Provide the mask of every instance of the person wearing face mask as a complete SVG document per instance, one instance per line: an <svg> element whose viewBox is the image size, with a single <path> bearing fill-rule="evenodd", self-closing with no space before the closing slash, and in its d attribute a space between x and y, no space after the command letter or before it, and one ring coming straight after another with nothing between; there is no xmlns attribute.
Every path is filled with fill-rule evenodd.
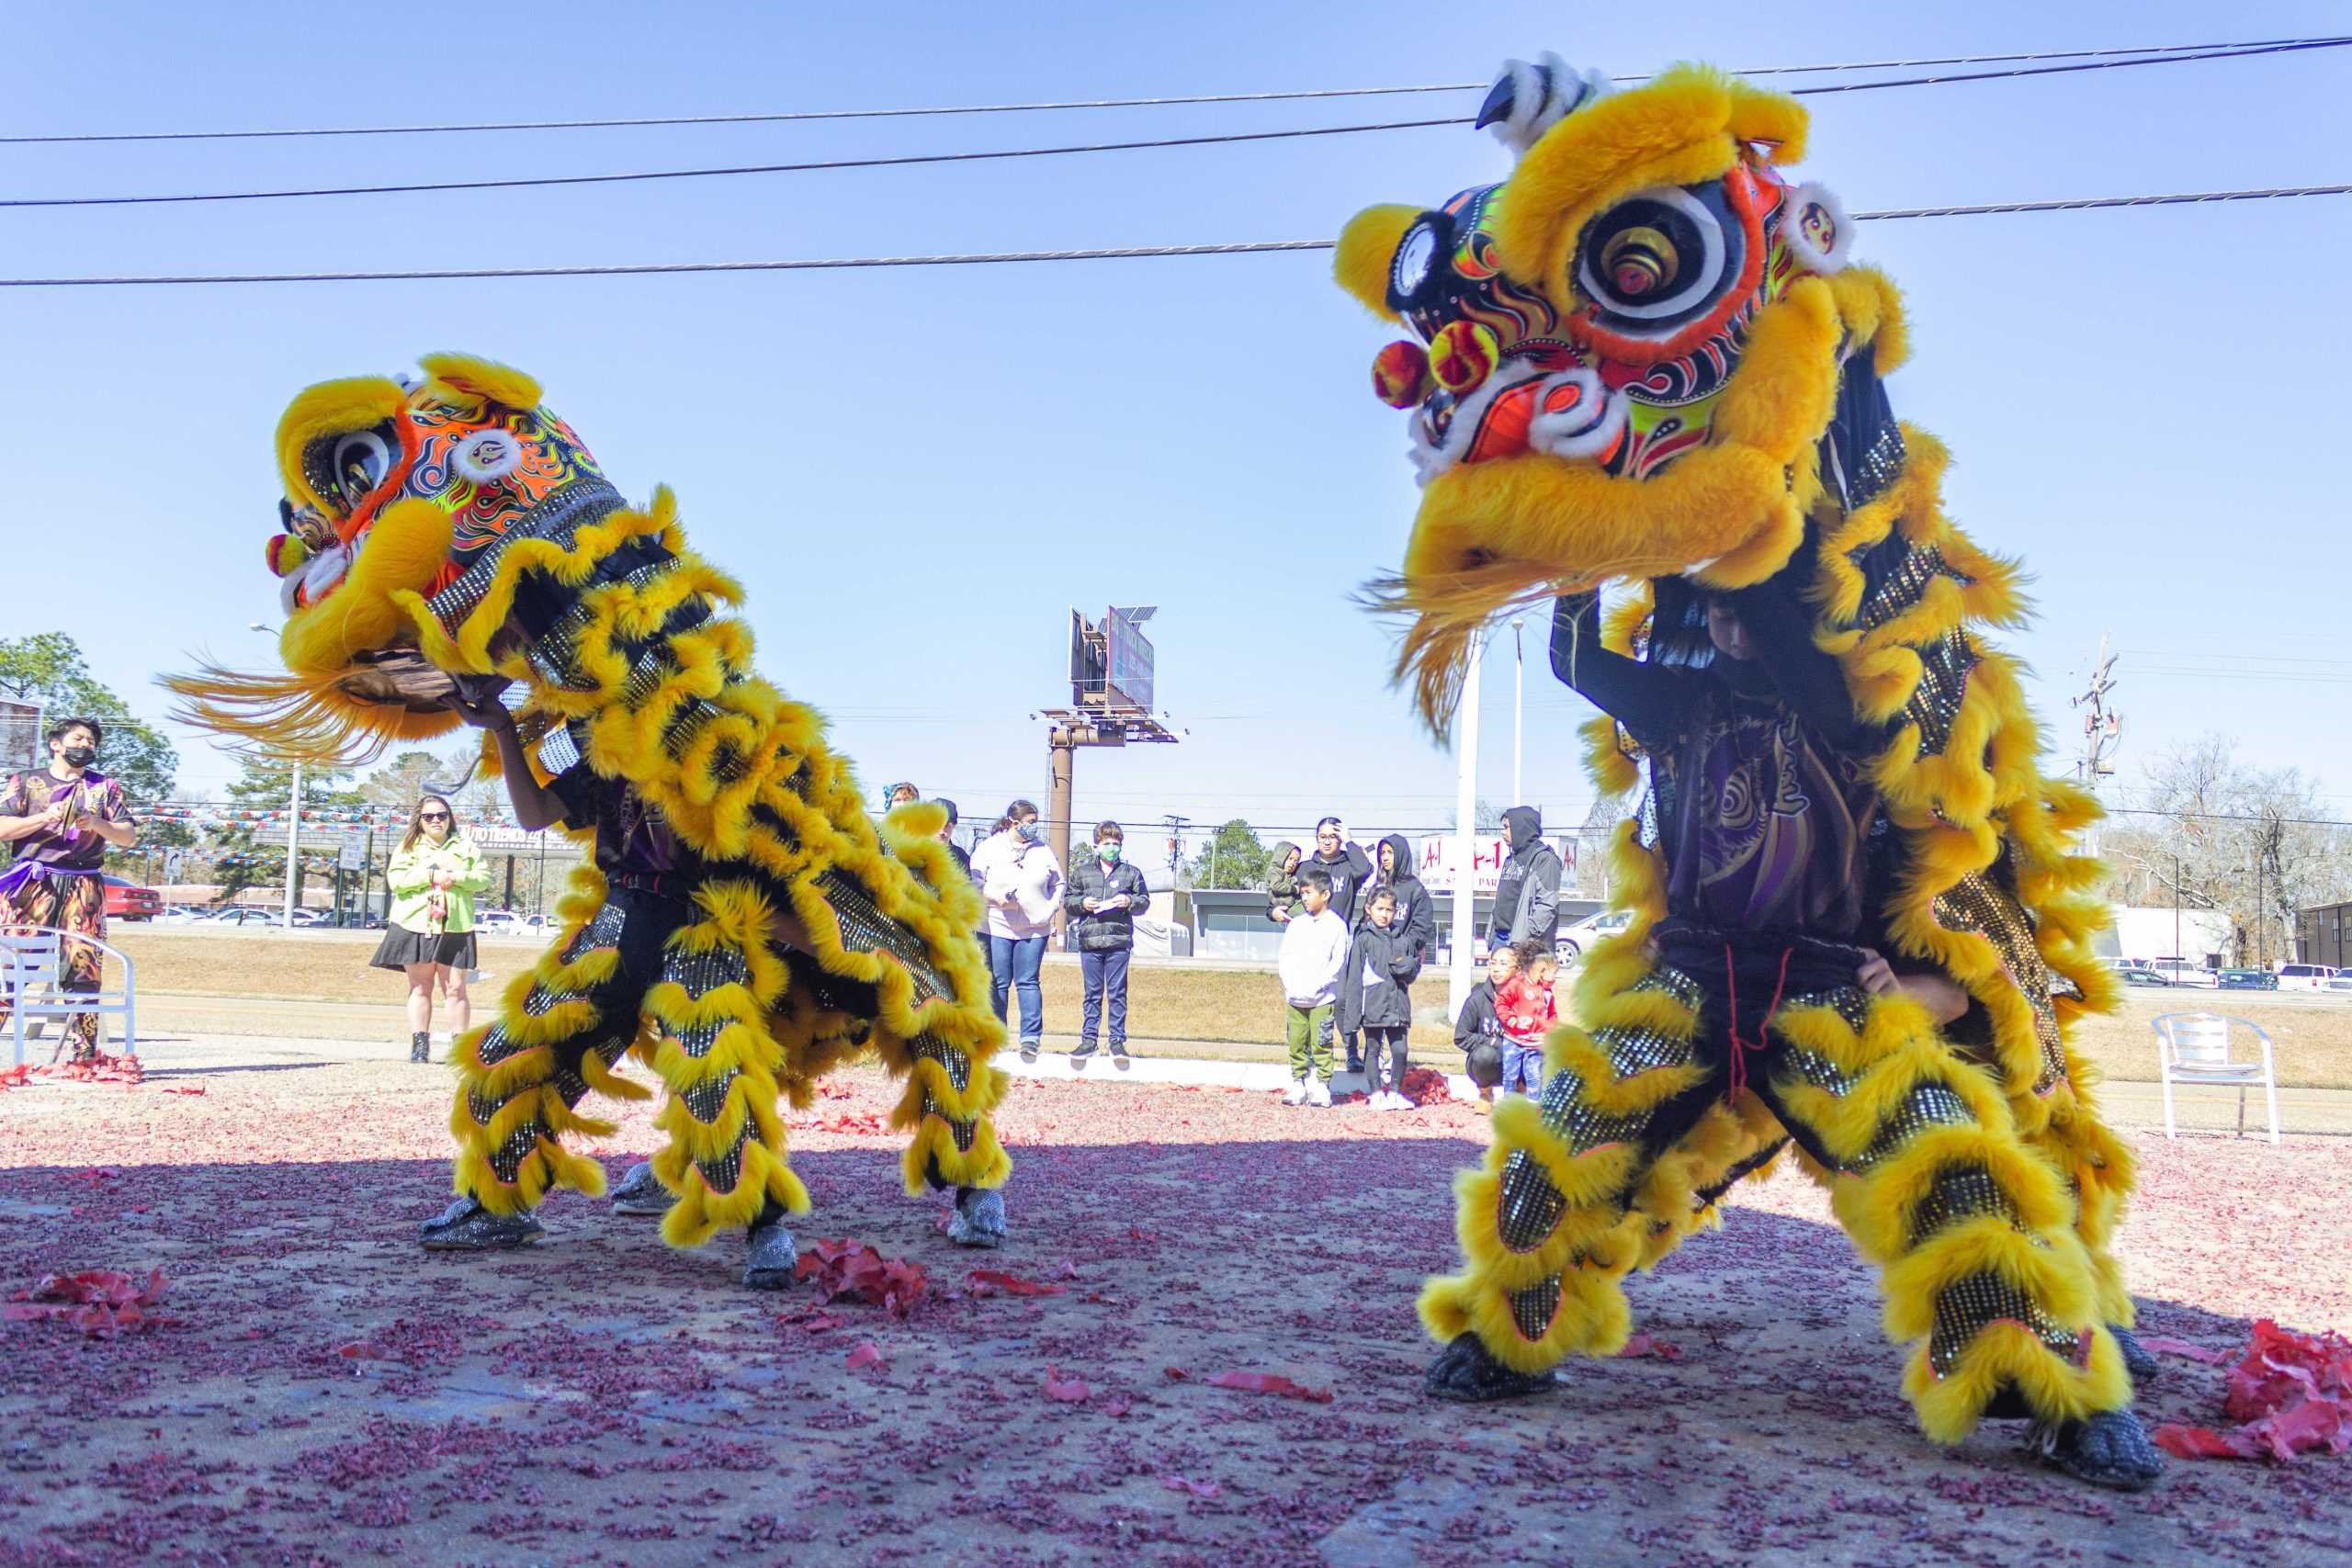
<svg viewBox="0 0 2352 1568"><path fill-rule="evenodd" d="M0 840L14 843L15 858L0 874L0 907L7 925L52 928L70 933L63 945L64 991L95 993L99 989L104 953L88 942L106 940L103 857L107 848L130 848L137 838L119 784L92 767L102 743L102 726L94 718L69 718L51 726L45 736L52 761L46 770L11 775L0 788ZM98 1053L98 1015L74 1015L67 1028L70 1060L77 1064L94 1064ZM5 996L0 997L0 1027L10 1019Z"/></svg>
<svg viewBox="0 0 2352 1568"><path fill-rule="evenodd" d="M1127 976L1134 941L1134 912L1148 908L1149 893L1140 870L1122 861L1124 830L1116 821L1104 820L1093 831L1093 853L1075 859L1063 899L1070 946L1080 953L1085 989L1080 1040L1071 1055L1078 1059L1091 1058L1097 1047L1100 1027L1107 1010L1110 1052L1116 1062L1125 1063Z"/></svg>
<svg viewBox="0 0 2352 1568"><path fill-rule="evenodd" d="M430 1061L432 998L436 986L448 999L452 1039L470 1027L470 1006L466 979L477 962L474 899L490 887L490 876L478 848L457 826L453 807L444 796L425 795L418 802L411 826L395 848L387 872L391 902L385 936L371 962L372 966L404 973L408 980L407 1015L411 1036L411 1062L421 1064Z"/></svg>
<svg viewBox="0 0 2352 1568"><path fill-rule="evenodd" d="M1020 1006L1019 1047L1023 1062L1035 1062L1042 1038L1042 994L1038 977L1046 943L1064 884L1061 870L1045 841L1044 826L1034 803L1018 798L1009 805L990 836L973 855L973 874L979 882L986 910L985 934L993 980L992 1002L999 1020L1007 1020L1009 999L1017 992Z"/></svg>

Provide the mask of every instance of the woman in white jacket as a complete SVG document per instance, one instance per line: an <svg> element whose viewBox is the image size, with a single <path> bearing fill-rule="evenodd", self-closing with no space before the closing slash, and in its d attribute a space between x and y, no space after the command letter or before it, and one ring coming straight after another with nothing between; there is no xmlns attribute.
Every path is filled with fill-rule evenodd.
<svg viewBox="0 0 2352 1568"><path fill-rule="evenodd" d="M1044 841L1043 827L1035 804L1018 798L1010 804L990 835L972 855L972 875L979 882L987 916L984 929L993 981L992 1000L998 1018L1007 1019L1009 994L1018 992L1021 1014L1019 1042L1023 1060L1035 1062L1042 1036L1042 998L1038 976L1046 941L1062 889L1062 871Z"/></svg>

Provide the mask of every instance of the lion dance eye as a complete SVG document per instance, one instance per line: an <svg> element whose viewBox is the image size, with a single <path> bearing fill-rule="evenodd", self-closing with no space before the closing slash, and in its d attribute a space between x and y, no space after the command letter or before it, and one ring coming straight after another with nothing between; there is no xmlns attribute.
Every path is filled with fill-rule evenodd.
<svg viewBox="0 0 2352 1568"><path fill-rule="evenodd" d="M1620 231L1605 242L1601 248L1602 271L1621 297L1630 299L1651 298L1671 288L1679 270L1679 257L1672 240L1653 227L1640 226Z"/></svg>
<svg viewBox="0 0 2352 1568"><path fill-rule="evenodd" d="M1659 323L1703 310L1735 273L1740 238L1714 190L1664 186L1638 193L1600 216L1589 227L1577 261L1577 284L1603 311L1632 321Z"/></svg>
<svg viewBox="0 0 2352 1568"><path fill-rule="evenodd" d="M372 430L348 433L338 439L330 460L330 470L338 496L346 509L354 507L382 482L392 468L391 454L383 437Z"/></svg>

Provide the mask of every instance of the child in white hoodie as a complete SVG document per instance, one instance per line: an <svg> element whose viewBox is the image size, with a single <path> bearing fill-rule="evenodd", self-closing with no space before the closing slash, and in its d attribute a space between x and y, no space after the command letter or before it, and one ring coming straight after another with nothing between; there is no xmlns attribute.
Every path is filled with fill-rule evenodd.
<svg viewBox="0 0 2352 1568"><path fill-rule="evenodd" d="M1287 1004L1286 1032L1293 1085L1284 1094L1284 1104L1331 1105L1330 1083L1335 1072L1329 1030L1339 978L1349 953L1350 937L1346 922L1329 908L1333 884L1327 871L1308 864L1297 874L1300 911L1285 924L1277 963Z"/></svg>

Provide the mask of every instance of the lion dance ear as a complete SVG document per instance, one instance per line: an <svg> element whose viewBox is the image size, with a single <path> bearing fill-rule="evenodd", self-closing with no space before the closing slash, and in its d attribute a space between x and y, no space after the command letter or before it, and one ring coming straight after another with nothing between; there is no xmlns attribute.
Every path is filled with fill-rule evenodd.
<svg viewBox="0 0 2352 1568"><path fill-rule="evenodd" d="M423 355L418 363L426 374L446 387L510 408L531 410L542 401L541 385L526 373L485 358L454 352L441 352Z"/></svg>
<svg viewBox="0 0 2352 1568"><path fill-rule="evenodd" d="M1388 301L1392 265L1397 246L1423 209L1404 204L1384 204L1361 211L1346 224L1338 242L1333 272L1340 286L1384 321L1401 320Z"/></svg>

